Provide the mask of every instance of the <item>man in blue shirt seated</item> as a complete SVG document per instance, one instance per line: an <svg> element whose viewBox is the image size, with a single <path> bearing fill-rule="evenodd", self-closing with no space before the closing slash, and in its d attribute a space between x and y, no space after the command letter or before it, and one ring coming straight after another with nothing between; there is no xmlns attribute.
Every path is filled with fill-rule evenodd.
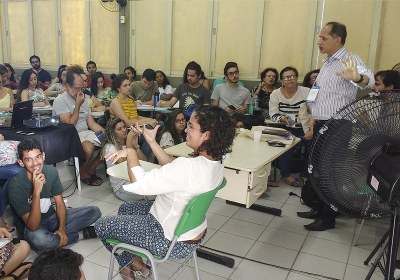
<svg viewBox="0 0 400 280"><path fill-rule="evenodd" d="M30 62L33 70L37 73L37 76L39 81L39 85L44 91L50 85L51 81L51 77L49 73L45 70L41 68L41 63L40 58L36 55L32 55L30 58Z"/></svg>
<svg viewBox="0 0 400 280"><path fill-rule="evenodd" d="M94 230L90 225L95 222L101 217L101 213L98 207L94 206L90 206L70 209L67 210L62 196L63 188L56 168L50 165L44 165L45 154L42 150L39 143L33 139L27 139L20 142L18 146L19 163L21 167L24 167L26 172L20 172L10 181L9 190L10 203L13 209L19 217L23 220L25 227L23 234L25 238L30 244L33 249L39 253L43 251L67 245L76 242L81 238L92 238L96 237ZM51 198L53 198L56 210L52 205Z"/></svg>

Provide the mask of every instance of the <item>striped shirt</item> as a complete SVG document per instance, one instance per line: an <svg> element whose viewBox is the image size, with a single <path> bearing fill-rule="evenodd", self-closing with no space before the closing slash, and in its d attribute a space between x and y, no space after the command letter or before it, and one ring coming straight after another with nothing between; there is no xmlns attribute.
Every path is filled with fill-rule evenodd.
<svg viewBox="0 0 400 280"><path fill-rule="evenodd" d="M316 80L316 85L320 87L320 89L312 106L312 114L316 120L327 120L332 116L340 109L344 106L355 100L358 88L369 87L373 86L375 82L373 73L365 66L360 57L355 54L349 52L343 47L333 55L323 59L323 65ZM336 74L343 71L341 60L345 60L350 55L357 64L358 73L368 76L369 80L368 85L364 86L357 84L352 81L348 81L341 77Z"/></svg>
<svg viewBox="0 0 400 280"><path fill-rule="evenodd" d="M302 86L298 86L298 88L295 94L292 98L288 99L283 96L281 92L281 87L273 91L270 96L269 107L269 114L274 122L278 122L285 116L290 116L292 120L298 119L298 115L301 107L305 105L305 101L307 98L310 89Z"/></svg>

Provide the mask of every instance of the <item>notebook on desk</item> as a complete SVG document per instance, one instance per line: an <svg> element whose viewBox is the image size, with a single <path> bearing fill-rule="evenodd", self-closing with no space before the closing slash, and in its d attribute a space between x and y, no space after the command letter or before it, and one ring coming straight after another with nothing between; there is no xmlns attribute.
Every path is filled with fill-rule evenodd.
<svg viewBox="0 0 400 280"><path fill-rule="evenodd" d="M10 129L23 127L23 120L29 119L32 117L33 101L34 100L27 100L29 101L19 102L14 104L12 113L4 114L0 115L0 129Z"/></svg>

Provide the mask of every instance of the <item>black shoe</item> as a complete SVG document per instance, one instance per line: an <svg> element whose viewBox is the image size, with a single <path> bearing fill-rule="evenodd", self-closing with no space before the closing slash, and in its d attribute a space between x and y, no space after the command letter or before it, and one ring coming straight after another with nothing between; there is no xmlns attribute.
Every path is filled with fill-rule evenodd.
<svg viewBox="0 0 400 280"><path fill-rule="evenodd" d="M97 235L95 231L94 226L89 226L82 230L84 240L85 239L97 238Z"/></svg>
<svg viewBox="0 0 400 280"><path fill-rule="evenodd" d="M305 212L297 212L297 216L302 218L311 219L315 219L319 217L319 213L318 210L317 210L313 208L309 211Z"/></svg>
<svg viewBox="0 0 400 280"><path fill-rule="evenodd" d="M326 230L335 228L335 224L329 224L320 219L317 219L317 220L310 224L304 226L307 230L314 231L324 231Z"/></svg>
<svg viewBox="0 0 400 280"><path fill-rule="evenodd" d="M395 263L395 267L396 269L400 269L400 260L396 260Z"/></svg>

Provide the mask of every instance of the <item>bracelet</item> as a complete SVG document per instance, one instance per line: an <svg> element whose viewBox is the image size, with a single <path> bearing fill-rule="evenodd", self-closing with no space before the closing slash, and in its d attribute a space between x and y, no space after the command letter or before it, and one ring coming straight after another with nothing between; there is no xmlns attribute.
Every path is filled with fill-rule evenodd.
<svg viewBox="0 0 400 280"><path fill-rule="evenodd" d="M357 81L354 82L357 83L357 84L362 82L364 79L364 75L360 74L360 79Z"/></svg>

